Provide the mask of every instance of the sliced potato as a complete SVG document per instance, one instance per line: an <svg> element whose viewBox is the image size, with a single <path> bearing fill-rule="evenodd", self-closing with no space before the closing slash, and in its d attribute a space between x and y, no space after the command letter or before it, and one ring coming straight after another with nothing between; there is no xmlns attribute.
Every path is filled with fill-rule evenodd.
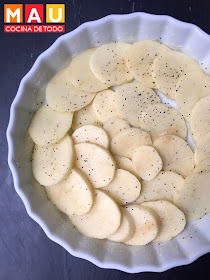
<svg viewBox="0 0 210 280"><path fill-rule="evenodd" d="M141 189L141 184L137 178L132 174L129 172L122 169L117 169L115 175L115 176L111 183L110 183L106 186L102 188L102 190L109 194L119 205L124 205L128 203L130 203L136 200L139 196Z"/></svg>
<svg viewBox="0 0 210 280"><path fill-rule="evenodd" d="M165 242L172 239L173 238L179 234L184 230L186 223L185 214L174 205L168 201L160 200L161 201L144 202L142 205L147 207L151 209L157 213L160 218L162 226L161 230L158 235L154 241L159 242Z"/></svg>
<svg viewBox="0 0 210 280"><path fill-rule="evenodd" d="M103 125L104 130L108 133L109 137L112 138L119 132L130 127L129 123L125 120L120 118L111 118L107 120Z"/></svg>
<svg viewBox="0 0 210 280"><path fill-rule="evenodd" d="M106 90L97 94L95 98L92 103L93 109L99 121L100 121L103 123L107 121L108 119L118 117L118 116L115 109L113 105L113 93L115 93L111 90Z"/></svg>
<svg viewBox="0 0 210 280"><path fill-rule="evenodd" d="M130 240L126 241L125 243L129 245L145 245L149 243L154 240L157 236L159 232L159 230L161 226L159 218L154 211L146 207L138 205L126 205L125 208L133 218L135 225L135 232L133 236Z"/></svg>
<svg viewBox="0 0 210 280"><path fill-rule="evenodd" d="M47 105L44 105L36 112L33 118L29 128L29 133L32 139L35 144L43 146L52 144L59 141L59 140L63 138L70 128L72 123L73 114L71 113L63 113L57 112L51 108Z"/></svg>
<svg viewBox="0 0 210 280"><path fill-rule="evenodd" d="M85 235L89 237L95 238L102 239L106 238L115 233L118 229L120 225L121 221L121 212L118 206L115 201L106 194L99 190L95 190L95 198L94 203L91 209L87 214L80 216L69 216L70 220L74 226L78 229L78 231Z"/></svg>
<svg viewBox="0 0 210 280"><path fill-rule="evenodd" d="M73 112L79 110L84 107L88 105L93 99L95 95L95 93L91 93L86 91L83 91L79 89L72 85L69 79L69 76L67 70L69 69L65 69L56 74L48 84L46 90L46 98L49 105L55 110L59 112Z"/></svg>
<svg viewBox="0 0 210 280"><path fill-rule="evenodd" d="M97 145L88 143L81 143L75 145L75 156L76 160L75 163L78 168L84 173L95 188L98 188L103 187L107 185L113 180L115 173L115 169L116 169L114 160L108 150L106 150L103 148Z"/></svg>
<svg viewBox="0 0 210 280"><path fill-rule="evenodd" d="M130 44L124 43L108 43L97 48L92 54L90 60L90 67L96 78L100 80L101 82L106 83L112 86L119 85L132 80L132 78L126 65L126 54L127 50L130 46Z"/></svg>
<svg viewBox="0 0 210 280"><path fill-rule="evenodd" d="M109 147L109 139L107 134L104 129L98 126L92 125L85 125L85 126L78 128L71 136L75 144L80 143L85 143L83 142L97 144L102 147L107 148Z"/></svg>
<svg viewBox="0 0 210 280"><path fill-rule="evenodd" d="M207 159L206 159L202 161L195 167L194 172L195 173L199 172L210 171L210 158L209 158Z"/></svg>
<svg viewBox="0 0 210 280"><path fill-rule="evenodd" d="M192 151L188 144L181 138L177 136L173 135L165 135L156 139L153 144L154 148L157 150L161 157L163 161L163 170L166 171L173 171L185 177L189 176L193 171L194 167L194 156Z"/></svg>
<svg viewBox="0 0 210 280"><path fill-rule="evenodd" d="M158 173L162 170L163 165L162 160L157 151L151 146L142 145L134 151L133 155L132 160L135 170L143 180L148 181L150 181L155 178Z"/></svg>
<svg viewBox="0 0 210 280"><path fill-rule="evenodd" d="M152 143L150 136L147 132L141 130L136 128L128 128L116 134L111 140L111 151L113 155L121 156L126 157L130 159L132 159L133 154L135 149L142 145L151 145Z"/></svg>
<svg viewBox="0 0 210 280"><path fill-rule="evenodd" d="M194 60L190 57L183 53L176 51L171 51L164 52L157 56L154 61L152 67L152 75L155 82L156 87L165 95L169 98L174 100L175 98L176 89L176 85L180 76L184 74L186 74L193 71L202 71L202 70L199 64Z"/></svg>
<svg viewBox="0 0 210 280"><path fill-rule="evenodd" d="M140 180L141 180L140 176L137 174L134 168L133 163L131 160L125 157L119 156L114 156L114 159L116 163L116 165L118 169L122 169L128 171L135 176Z"/></svg>
<svg viewBox="0 0 210 280"><path fill-rule="evenodd" d="M57 208L59 210L63 212L68 215L83 215L87 213L90 209L93 203L93 191L91 185L82 172L77 169L72 169L69 175L61 182L55 185L45 187L48 196L51 201Z"/></svg>
<svg viewBox="0 0 210 280"><path fill-rule="evenodd" d="M121 208L122 218L122 220L120 226L116 232L107 238L109 239L109 240L117 242L125 242L130 239L131 239L134 234L135 230L135 225L133 220L131 216L125 208Z"/></svg>
<svg viewBox="0 0 210 280"><path fill-rule="evenodd" d="M176 135L184 139L186 139L187 135L187 128L183 117L173 108L160 103L161 104L155 104L150 106L143 114L143 116L141 124L141 128L149 133L150 133L151 137L153 141L158 137L165 134Z"/></svg>
<svg viewBox="0 0 210 280"><path fill-rule="evenodd" d="M170 50L166 45L162 44L157 41L148 40L144 40L142 41L134 43L129 49L128 48L126 62L132 76L139 82L151 88L155 88L155 84L154 80L152 76L152 65L155 58L162 53L167 51Z"/></svg>
<svg viewBox="0 0 210 280"><path fill-rule="evenodd" d="M184 182L184 180L182 176L177 174L177 173L170 171L161 171L154 179L149 182L143 181L142 183L142 187L140 195L137 199L136 202L140 204L144 202L151 201L162 200L166 200L170 202L173 202L174 193L178 187L183 186Z"/></svg>
<svg viewBox="0 0 210 280"><path fill-rule="evenodd" d="M197 165L201 162L209 158L210 158L210 131L209 133L202 137L201 138L196 144L194 149L195 163Z"/></svg>
<svg viewBox="0 0 210 280"><path fill-rule="evenodd" d="M43 146L35 145L34 150L32 156L32 170L35 178L41 185L45 186L49 186L54 185L58 183L65 178L72 168L74 157L73 143L69 135L66 135L63 139L56 143L48 146Z"/></svg>
<svg viewBox="0 0 210 280"><path fill-rule="evenodd" d="M72 125L72 129L75 130L85 125L91 124L94 125L102 125L102 123L98 120L94 111L91 104L76 112L74 112L74 115Z"/></svg>
<svg viewBox="0 0 210 280"><path fill-rule="evenodd" d="M115 92L114 94L113 101L114 106L118 114L123 118L127 120L130 124L134 126L139 127L141 126L141 117L143 112L151 105L160 102L160 99L156 93L151 89L145 86L138 83L126 83L118 88Z"/></svg>
<svg viewBox="0 0 210 280"><path fill-rule="evenodd" d="M94 53L95 49L88 49L86 50L75 57L72 60L68 68L69 79L74 86L82 90L90 92L94 92L94 93L105 89L108 88L108 84L103 83L95 77L90 68L89 63L91 55Z"/></svg>
<svg viewBox="0 0 210 280"><path fill-rule="evenodd" d="M200 71L195 71L186 74L180 77L177 83L176 88L176 93L175 97L176 103L180 111L188 122L190 121L190 116L193 108L198 101L202 98L208 95L210 95L210 77L204 73Z"/></svg>
<svg viewBox="0 0 210 280"><path fill-rule="evenodd" d="M174 198L174 202L176 206L180 208L185 214L187 221L196 220L203 217L203 216L209 212L210 212L210 188L209 184L210 180L210 172L206 171L205 171L201 173L195 173L186 178L184 186L180 186L176 191Z"/></svg>
<svg viewBox="0 0 210 280"><path fill-rule="evenodd" d="M190 119L190 128L191 134L193 138L196 142L202 137L209 132L210 132L210 95L199 100L193 108Z"/></svg>

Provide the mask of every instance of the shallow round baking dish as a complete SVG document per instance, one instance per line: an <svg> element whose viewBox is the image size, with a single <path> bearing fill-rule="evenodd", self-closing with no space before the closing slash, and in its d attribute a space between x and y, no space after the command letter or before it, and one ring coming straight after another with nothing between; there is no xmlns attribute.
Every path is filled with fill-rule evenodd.
<svg viewBox="0 0 210 280"><path fill-rule="evenodd" d="M119 41L131 43L145 39L151 39L158 40L172 48L186 53L198 61L207 73L210 68L210 36L194 25L182 22L167 16L154 15L143 13L135 13L126 15L111 15L96 21L85 23L73 31L60 37L51 47L39 56L29 73L22 79L16 96L11 106L10 119L7 131L7 137L9 149L8 162L13 175L15 189L21 198L29 215L41 226L49 238L62 246L72 255L88 260L100 267L117 269L132 273L147 271L163 271L176 266L189 264L205 253L210 252L210 214L197 221L188 223L185 231L171 241L164 243L152 243L146 246L133 247L122 244L116 244L107 240L97 240L88 238L78 233L65 216L58 211L48 200L44 190L34 179L31 168L31 153L33 144L27 134L27 130L33 114L41 105L44 99L46 85L53 75L64 67L70 60L74 56L86 49L114 41Z"/></svg>

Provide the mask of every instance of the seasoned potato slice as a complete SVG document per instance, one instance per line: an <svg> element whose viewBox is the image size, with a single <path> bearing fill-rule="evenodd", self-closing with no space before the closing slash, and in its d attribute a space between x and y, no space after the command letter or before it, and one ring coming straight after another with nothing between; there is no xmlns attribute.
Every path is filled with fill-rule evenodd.
<svg viewBox="0 0 210 280"><path fill-rule="evenodd" d="M204 160L210 158L210 131L209 133L202 137L201 138L196 144L194 150L195 160L195 164L197 165Z"/></svg>
<svg viewBox="0 0 210 280"><path fill-rule="evenodd" d="M193 172L195 173L199 172L210 171L210 158L209 158L207 159L206 159L200 162L195 168Z"/></svg>
<svg viewBox="0 0 210 280"><path fill-rule="evenodd" d="M44 105L36 112L33 118L29 128L29 133L32 139L35 144L43 146L52 144L59 141L59 140L63 138L70 128L71 127L73 114L71 113L62 113L54 111L54 110L47 105Z"/></svg>
<svg viewBox="0 0 210 280"><path fill-rule="evenodd" d="M48 186L54 185L58 183L65 178L70 170L71 170L74 158L74 153L72 141L70 136L66 135L63 139L56 143L48 146L43 146L35 145L34 150L32 156L32 170L35 178L41 185Z"/></svg>
<svg viewBox="0 0 210 280"><path fill-rule="evenodd" d="M133 163L131 160L125 157L119 156L114 156L114 159L116 163L116 165L118 169L122 169L128 171L135 176L140 180L141 180L140 176L137 174L134 168Z"/></svg>
<svg viewBox="0 0 210 280"><path fill-rule="evenodd" d="M161 220L162 227L161 230L158 235L154 241L159 242L165 242L172 239L173 238L179 234L184 230L186 223L185 214L174 205L168 201L160 200L161 201L144 202L142 205L147 207L151 209L157 213Z"/></svg>
<svg viewBox="0 0 210 280"><path fill-rule="evenodd" d="M87 213L90 209L93 203L93 191L91 185L84 175L77 169L72 169L70 173L64 180L57 184L52 186L45 187L47 195L53 204L61 211L68 215L83 215Z"/></svg>
<svg viewBox="0 0 210 280"><path fill-rule="evenodd" d="M91 209L87 214L80 216L68 216L73 225L83 234L89 237L97 238L102 239L106 238L115 233L118 229L120 225L121 221L121 212L118 206L115 201L106 194L99 190L95 190L95 198L94 203Z"/></svg>
<svg viewBox="0 0 210 280"><path fill-rule="evenodd" d="M115 173L115 169L116 169L114 160L108 150L105 149L94 144L86 143L75 144L75 156L76 160L75 163L78 168L84 173L95 188L98 188L103 187L107 185L113 180Z"/></svg>
<svg viewBox="0 0 210 280"><path fill-rule="evenodd" d="M125 129L130 128L130 127L129 123L125 120L120 118L111 118L107 120L103 125L104 130L108 133L109 137L112 138L119 132Z"/></svg>
<svg viewBox="0 0 210 280"><path fill-rule="evenodd" d="M142 145L151 145L152 143L150 136L147 132L141 130L136 128L128 128L116 134L111 140L111 151L113 155L121 156L126 157L130 159L132 159L133 154L135 149Z"/></svg>
<svg viewBox="0 0 210 280"><path fill-rule="evenodd" d="M115 91L113 99L113 103L116 110L119 115L123 118L127 120L130 124L134 126L139 127L141 126L141 120L142 114L150 105L155 104L160 102L160 99L156 93L151 89L145 86L138 83L128 83L121 86Z"/></svg>

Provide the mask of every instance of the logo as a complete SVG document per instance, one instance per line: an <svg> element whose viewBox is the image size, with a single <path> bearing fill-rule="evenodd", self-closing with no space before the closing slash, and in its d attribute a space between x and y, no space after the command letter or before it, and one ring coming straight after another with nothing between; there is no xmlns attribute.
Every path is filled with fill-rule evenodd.
<svg viewBox="0 0 210 280"><path fill-rule="evenodd" d="M65 25L62 24L65 23L65 4L25 4L23 8L23 4L4 4L4 32L9 33L24 33L22 32L30 33L59 32L65 32ZM48 25L43 24L46 22ZM22 14L25 10L24 15Z"/></svg>

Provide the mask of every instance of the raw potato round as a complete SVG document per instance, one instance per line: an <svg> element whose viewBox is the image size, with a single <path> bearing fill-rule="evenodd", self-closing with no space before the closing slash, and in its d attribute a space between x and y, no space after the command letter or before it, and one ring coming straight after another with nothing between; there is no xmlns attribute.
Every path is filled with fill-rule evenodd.
<svg viewBox="0 0 210 280"><path fill-rule="evenodd" d="M146 202L141 205L148 207L149 208L150 208L157 213L160 218L162 225L162 227L158 235L154 241L159 242L165 242L172 239L173 238L179 234L184 230L186 223L186 221L184 213L177 208L176 206L169 202L168 201L160 200L161 201Z"/></svg>
<svg viewBox="0 0 210 280"><path fill-rule="evenodd" d="M210 158L210 132L207 134L199 140L196 144L194 149L195 163L197 165L204 160Z"/></svg>
<svg viewBox="0 0 210 280"><path fill-rule="evenodd" d="M122 220L120 226L116 232L107 238L109 239L109 240L117 242L125 242L132 238L133 234L134 236L135 229L135 225L133 220L131 216L125 208L121 208L122 218Z"/></svg>
<svg viewBox="0 0 210 280"><path fill-rule="evenodd" d="M142 179L146 181L150 181L155 178L158 173L159 173L163 166L162 160L158 153L152 146L148 146L142 145L134 151L134 153L132 159L133 164L136 171Z"/></svg>
<svg viewBox="0 0 210 280"><path fill-rule="evenodd" d="M146 132L136 128L128 128L116 134L111 140L111 151L113 155L121 156L126 157L130 159L132 159L133 154L135 149L142 145L152 145L152 142L149 134Z"/></svg>
<svg viewBox="0 0 210 280"><path fill-rule="evenodd" d="M35 145L34 150L32 156L32 168L35 179L43 186L50 186L54 185L58 183L65 178L72 167L74 158L74 153L73 144L71 139L69 135L66 135L63 139L56 143L48 146L41 146Z"/></svg>
<svg viewBox="0 0 210 280"><path fill-rule="evenodd" d="M89 105L76 112L74 112L73 120L72 125L72 129L75 130L85 125L91 124L94 125L102 125L102 123L98 120L94 111L92 107L92 105Z"/></svg>
<svg viewBox="0 0 210 280"><path fill-rule="evenodd" d="M107 185L113 180L115 173L115 163L111 155L108 150L105 150L105 149L94 144L86 143L81 143L74 146L75 150L76 166L86 175L88 179L95 188L98 188L103 187Z"/></svg>
<svg viewBox="0 0 210 280"><path fill-rule="evenodd" d="M132 238L126 242L125 243L129 245L145 245L149 243L154 240L157 236L159 232L159 229L161 225L158 217L155 212L150 209L149 208L138 205L128 205L124 208L128 211L132 217L134 221L136 230Z"/></svg>
<svg viewBox="0 0 210 280"><path fill-rule="evenodd" d="M106 131L110 138L112 138L119 132L125 129L130 128L130 126L128 122L127 121L120 118L111 118L107 120L103 125L104 130Z"/></svg>
<svg viewBox="0 0 210 280"><path fill-rule="evenodd" d="M107 133L101 127L93 125L85 125L85 126L78 128L71 136L75 144L80 143L85 143L83 142L97 144L102 147L107 148L109 147L109 139Z"/></svg>
<svg viewBox="0 0 210 280"><path fill-rule="evenodd" d="M195 167L194 172L195 173L199 172L210 171L210 158L209 158L207 159L206 159L202 161Z"/></svg>
<svg viewBox="0 0 210 280"><path fill-rule="evenodd" d="M116 202L103 192L99 190L95 190L95 200L93 205L91 209L87 214L80 216L70 216L69 218L73 225L77 228L79 232L89 237L95 238L102 239L106 238L115 233L119 227L121 222L121 212Z"/></svg>
<svg viewBox="0 0 210 280"><path fill-rule="evenodd" d="M141 122L142 112L143 112L151 105L160 102L160 98L158 96L152 89L148 88L145 86L138 83L128 83L119 87L115 92L113 98L113 103L115 108L117 112L120 116L128 121L131 125L139 127L141 126Z"/></svg>
<svg viewBox="0 0 210 280"><path fill-rule="evenodd" d="M160 104L156 104L152 105L144 112L141 124L141 128L149 133L150 133L151 137L154 141L159 136L167 134L176 135L184 139L185 140L187 136L187 128L184 119L181 115L181 114L177 112L177 110L172 107L169 107L161 103Z"/></svg>
<svg viewBox="0 0 210 280"><path fill-rule="evenodd" d="M67 71L67 69L64 69L64 70L56 74L53 78L48 84L46 90L46 98L49 105L55 110L61 112L73 112L79 110L84 107L88 105L93 99L95 95L95 93L86 92L79 89L72 85L70 81L69 82L69 77Z"/></svg>
<svg viewBox="0 0 210 280"><path fill-rule="evenodd" d="M119 156L114 156L114 159L116 163L118 169L122 169L127 171L134 175L135 176L140 180L141 180L140 176L137 174L134 168L133 163L131 160L125 157Z"/></svg>
<svg viewBox="0 0 210 280"><path fill-rule="evenodd" d="M156 41L148 40L144 40L142 41L134 43L128 50L127 53L127 58L126 60L128 69L129 69L132 76L139 82L151 88L155 88L155 84L154 80L152 76L152 65L155 58L162 53L167 51L170 50L167 46Z"/></svg>
<svg viewBox="0 0 210 280"><path fill-rule="evenodd" d="M202 71L202 70L199 64L194 60L190 57L183 53L176 51L168 51L166 52L161 54L156 57L154 61L152 67L152 75L155 82L155 84L159 90L169 98L174 100L175 98L176 89L176 85L180 76L188 73L194 71Z"/></svg>
<svg viewBox="0 0 210 280"><path fill-rule="evenodd" d="M188 122L190 121L190 116L193 108L198 101L202 98L208 95L210 95L210 77L204 73L200 71L194 71L196 72L191 72L186 74L186 75L181 76L179 80L178 81L176 88L176 95L175 97L176 103L180 111Z"/></svg>
<svg viewBox="0 0 210 280"><path fill-rule="evenodd" d="M205 172L199 173L195 173L186 178L184 186L179 188L176 192L174 197L174 201L175 205L181 209L185 214L187 221L196 220L200 219L201 218L210 211L210 184L209 186L210 178L210 172L206 171Z"/></svg>
<svg viewBox="0 0 210 280"><path fill-rule="evenodd" d="M210 96L208 96L201 99L201 100L197 102L192 111L191 117L190 120L190 128L191 134L193 138L196 142L202 137L209 132L210 132Z"/></svg>
<svg viewBox="0 0 210 280"><path fill-rule="evenodd" d="M163 170L166 171L173 171L185 177L189 176L193 171L194 167L194 156L192 151L188 144L181 138L177 136L173 135L165 135L156 139L153 144L154 148L157 150L161 157L163 161Z"/></svg>
<svg viewBox="0 0 210 280"><path fill-rule="evenodd" d="M142 183L142 187L140 195L136 202L140 204L144 202L150 201L161 200L166 200L172 202L173 202L174 194L177 188L184 185L184 180L182 176L175 173L176 172L168 171L161 171L155 178L149 182L143 181Z"/></svg>
<svg viewBox="0 0 210 280"><path fill-rule="evenodd" d="M100 121L103 123L105 123L108 119L118 117L118 116L115 109L113 105L113 96L114 92L111 90L104 90L106 91L99 92L96 96L92 103L93 109L99 121Z"/></svg>
<svg viewBox="0 0 210 280"><path fill-rule="evenodd" d="M130 46L130 44L124 43L109 43L99 47L95 50L91 56L90 61L90 67L96 78L103 82L103 83L107 83L112 86L120 85L133 79L129 72L129 71L126 65L126 54L127 50Z"/></svg>
<svg viewBox="0 0 210 280"><path fill-rule="evenodd" d="M29 128L29 133L34 143L38 145L44 146L52 144L59 141L59 140L63 138L70 128L72 123L73 114L71 113L62 113L54 111L54 110L47 105L44 105L36 112L33 118Z"/></svg>
<svg viewBox="0 0 210 280"><path fill-rule="evenodd" d="M69 175L60 183L53 186L49 186L45 188L48 196L51 201L57 208L59 210L63 212L68 215L83 215L87 213L90 209L93 203L93 191L91 185L82 173L82 172L77 169L72 169Z"/></svg>
<svg viewBox="0 0 210 280"><path fill-rule="evenodd" d="M92 72L89 65L91 55L95 52L95 49L88 49L81 53L77 56L73 58L68 68L69 79L72 84L76 87L82 90L90 92L96 92L101 91L109 87L108 86L108 85L103 83L95 77L95 76Z"/></svg>
<svg viewBox="0 0 210 280"><path fill-rule="evenodd" d="M124 205L128 203L130 203L136 200L139 196L141 189L141 184L137 178L132 174L129 172L122 169L117 169L114 178L110 184L106 186L101 190L103 190L107 193L120 205Z"/></svg>

